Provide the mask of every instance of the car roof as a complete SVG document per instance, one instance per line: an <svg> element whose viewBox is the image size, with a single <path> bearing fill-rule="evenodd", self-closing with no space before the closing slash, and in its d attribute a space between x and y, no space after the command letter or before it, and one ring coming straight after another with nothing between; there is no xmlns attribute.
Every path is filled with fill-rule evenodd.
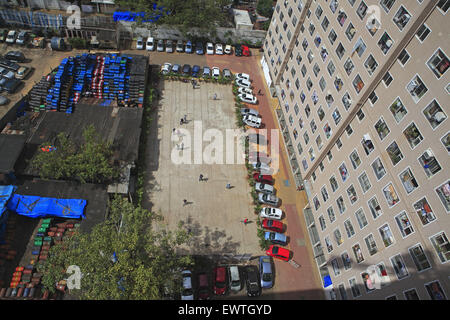
<svg viewBox="0 0 450 320"><path fill-rule="evenodd" d="M216 267L215 270L215 276L216 280L221 281L225 281L226 270L225 267Z"/></svg>

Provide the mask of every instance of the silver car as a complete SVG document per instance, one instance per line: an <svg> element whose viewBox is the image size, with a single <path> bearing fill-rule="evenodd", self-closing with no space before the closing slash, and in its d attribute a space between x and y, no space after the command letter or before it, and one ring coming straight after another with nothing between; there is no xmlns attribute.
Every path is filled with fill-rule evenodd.
<svg viewBox="0 0 450 320"><path fill-rule="evenodd" d="M250 114L257 117L259 116L259 112L257 110L250 108L241 108L241 110L240 110L242 115L249 114Z"/></svg>
<svg viewBox="0 0 450 320"><path fill-rule="evenodd" d="M279 204L279 198L272 194L258 193L258 201L261 203L271 205L277 207Z"/></svg>
<svg viewBox="0 0 450 320"><path fill-rule="evenodd" d="M166 43L166 53L173 53L173 41L171 40L167 40Z"/></svg>

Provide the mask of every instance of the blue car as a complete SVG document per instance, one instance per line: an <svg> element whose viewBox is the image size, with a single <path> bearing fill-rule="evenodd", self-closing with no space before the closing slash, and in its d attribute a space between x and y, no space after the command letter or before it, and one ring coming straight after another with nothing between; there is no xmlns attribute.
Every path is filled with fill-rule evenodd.
<svg viewBox="0 0 450 320"><path fill-rule="evenodd" d="M273 281L274 277L271 258L270 256L261 256L259 259L259 265L260 275L261 287L264 288L272 288L273 286Z"/></svg>
<svg viewBox="0 0 450 320"><path fill-rule="evenodd" d="M205 54L204 53L204 51L203 44L201 42L197 42L196 45L196 54L201 55Z"/></svg>
<svg viewBox="0 0 450 320"><path fill-rule="evenodd" d="M189 42L188 40L185 47L185 51L186 53L190 53L194 52L192 50L192 43L189 39Z"/></svg>
<svg viewBox="0 0 450 320"><path fill-rule="evenodd" d="M265 240L267 240L275 244L282 245L284 245L283 246L287 244L287 237L283 234L275 232L265 232Z"/></svg>
<svg viewBox="0 0 450 320"><path fill-rule="evenodd" d="M199 75L200 70L200 66L196 65L194 65L192 69L192 76L194 77L198 77Z"/></svg>

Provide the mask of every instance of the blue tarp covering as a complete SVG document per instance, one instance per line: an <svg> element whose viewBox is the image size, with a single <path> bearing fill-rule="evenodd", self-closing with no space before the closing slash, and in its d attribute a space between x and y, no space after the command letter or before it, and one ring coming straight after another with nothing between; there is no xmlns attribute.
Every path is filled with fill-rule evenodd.
<svg viewBox="0 0 450 320"><path fill-rule="evenodd" d="M142 17L142 18L146 17L146 19L143 19L142 22L155 22L160 18L161 18L163 14L169 15L170 13L169 11L165 11L163 7L159 7L155 4L153 4L153 12L149 13L143 12L138 12L140 13L125 11L127 12L122 12L118 11L114 12L113 17L114 21L136 21L137 16L138 17Z"/></svg>
<svg viewBox="0 0 450 320"><path fill-rule="evenodd" d="M61 199L19 195L15 194L8 203L7 207L10 211L14 211L18 214L33 218L49 216L55 216L72 219L85 218L84 211L86 204L86 200L78 199Z"/></svg>
<svg viewBox="0 0 450 320"><path fill-rule="evenodd" d="M0 186L0 217L2 216L3 212L7 209L7 205L8 201L13 193L17 188L16 186L9 185L7 186Z"/></svg>
<svg viewBox="0 0 450 320"><path fill-rule="evenodd" d="M324 277L323 280L324 284L324 288L326 288L331 285L332 285L332 281L330 276L328 275Z"/></svg>

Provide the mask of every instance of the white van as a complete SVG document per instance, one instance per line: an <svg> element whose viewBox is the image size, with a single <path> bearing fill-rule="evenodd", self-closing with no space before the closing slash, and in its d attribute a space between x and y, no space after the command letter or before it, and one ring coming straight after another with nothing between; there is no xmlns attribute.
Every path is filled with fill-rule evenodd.
<svg viewBox="0 0 450 320"><path fill-rule="evenodd" d="M237 292L241 290L242 286L241 287L241 283L238 266L232 265L234 266L229 266L228 271L229 271L229 275L230 287L231 291Z"/></svg>
<svg viewBox="0 0 450 320"><path fill-rule="evenodd" d="M243 122L247 125L254 128L258 128L262 125L261 124L262 119L253 115L249 114L245 114L243 117Z"/></svg>

